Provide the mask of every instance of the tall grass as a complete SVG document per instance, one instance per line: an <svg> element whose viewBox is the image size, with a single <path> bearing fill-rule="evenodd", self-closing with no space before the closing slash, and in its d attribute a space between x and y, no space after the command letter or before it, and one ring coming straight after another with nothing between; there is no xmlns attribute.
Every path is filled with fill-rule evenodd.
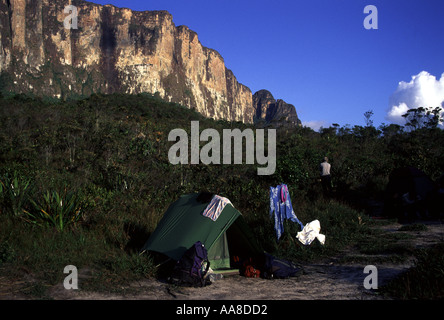
<svg viewBox="0 0 444 320"><path fill-rule="evenodd" d="M444 297L444 244L441 243L431 248L419 250L416 255L417 260L414 267L405 272L382 288L381 291L385 294L392 297L403 300L442 300Z"/></svg>

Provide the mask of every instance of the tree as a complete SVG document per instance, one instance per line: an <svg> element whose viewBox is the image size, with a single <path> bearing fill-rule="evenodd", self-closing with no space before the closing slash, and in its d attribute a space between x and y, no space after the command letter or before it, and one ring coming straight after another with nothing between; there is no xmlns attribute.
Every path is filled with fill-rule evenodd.
<svg viewBox="0 0 444 320"><path fill-rule="evenodd" d="M427 110L426 115L427 119L426 124L427 127L432 128L436 128L439 124L443 122L443 107L435 107L435 108L431 110ZM442 105L444 106L444 102Z"/></svg>
<svg viewBox="0 0 444 320"><path fill-rule="evenodd" d="M422 128L436 128L439 124L443 122L443 118L442 113L443 110L442 105L434 108L428 107L421 107L409 109L403 116L406 120L406 126L411 128L412 130L416 130Z"/></svg>
<svg viewBox="0 0 444 320"><path fill-rule="evenodd" d="M368 127L372 127L373 125L373 120L370 118L374 115L373 110L369 110L364 113L364 115L367 128Z"/></svg>
<svg viewBox="0 0 444 320"><path fill-rule="evenodd" d="M392 124L388 125L382 124L379 128L385 137L391 137L400 134L402 134L403 130L403 127L400 125L396 124Z"/></svg>

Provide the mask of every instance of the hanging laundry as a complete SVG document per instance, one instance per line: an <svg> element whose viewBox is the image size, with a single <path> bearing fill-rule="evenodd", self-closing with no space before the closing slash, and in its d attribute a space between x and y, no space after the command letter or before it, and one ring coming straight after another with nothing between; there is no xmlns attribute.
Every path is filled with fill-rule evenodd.
<svg viewBox="0 0 444 320"><path fill-rule="evenodd" d="M309 245L317 238L323 246L325 243L325 235L321 234L320 235L321 226L320 228L320 223L318 220L314 220L306 225L300 233L299 231L296 237L301 243L305 245Z"/></svg>
<svg viewBox="0 0 444 320"><path fill-rule="evenodd" d="M230 200L224 197L218 196L219 195L214 195L206 208L203 212L202 215L209 218L214 221L216 221L220 214L223 210L227 204L232 204Z"/></svg>
<svg viewBox="0 0 444 320"><path fill-rule="evenodd" d="M274 212L275 229L277 238L279 240L284 230L283 223L286 218L294 222L297 222L301 227L302 230L305 226L300 222L294 212L287 186L288 185L282 184L275 187L270 187L270 217L272 217Z"/></svg>

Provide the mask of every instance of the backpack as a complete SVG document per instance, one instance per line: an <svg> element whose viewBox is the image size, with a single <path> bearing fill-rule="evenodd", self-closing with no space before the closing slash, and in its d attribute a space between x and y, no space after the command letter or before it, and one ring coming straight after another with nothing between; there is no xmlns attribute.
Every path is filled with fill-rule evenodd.
<svg viewBox="0 0 444 320"><path fill-rule="evenodd" d="M291 261L287 260L278 259L272 256L273 255L266 254L266 260L264 268L263 277L270 279L274 278L281 279L302 275L303 270Z"/></svg>
<svg viewBox="0 0 444 320"><path fill-rule="evenodd" d="M192 287L202 287L211 283L209 279L205 278L210 266L205 246L199 241L189 248L175 265L168 282L181 286Z"/></svg>

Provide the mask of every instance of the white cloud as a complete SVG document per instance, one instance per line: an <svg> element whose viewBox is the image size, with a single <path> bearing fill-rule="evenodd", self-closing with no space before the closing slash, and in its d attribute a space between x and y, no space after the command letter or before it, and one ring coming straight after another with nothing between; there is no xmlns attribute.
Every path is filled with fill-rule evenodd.
<svg viewBox="0 0 444 320"><path fill-rule="evenodd" d="M315 121L310 121L302 122L302 125L305 127L309 127L314 130L318 132L321 127L325 128L328 128L330 125L326 122L328 121L320 120L313 120Z"/></svg>
<svg viewBox="0 0 444 320"><path fill-rule="evenodd" d="M436 77L425 71L423 71L418 74L413 76L410 82L401 81L398 86L397 90L390 96L389 109L386 118L390 121L401 125L405 124L405 119L401 116L406 113L409 109L422 107L427 108L434 108L438 106L441 106L444 101L444 72L438 81Z"/></svg>
<svg viewBox="0 0 444 320"><path fill-rule="evenodd" d="M392 106L387 115L387 119L393 122L400 124L405 122L403 117L401 116L405 114L406 114L409 109L409 108L406 103L403 102L398 105L396 105Z"/></svg>

